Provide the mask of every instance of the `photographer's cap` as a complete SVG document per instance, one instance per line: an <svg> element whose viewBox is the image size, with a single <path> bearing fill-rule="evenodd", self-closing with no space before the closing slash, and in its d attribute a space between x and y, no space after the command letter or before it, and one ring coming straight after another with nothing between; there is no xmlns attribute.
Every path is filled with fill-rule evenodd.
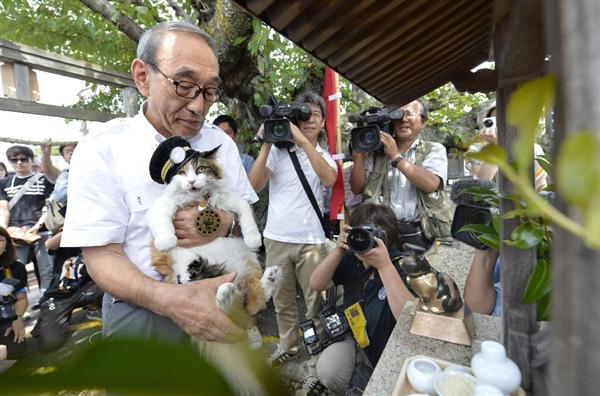
<svg viewBox="0 0 600 396"><path fill-rule="evenodd" d="M199 155L199 152L193 149L187 140L178 136L173 136L159 144L154 152L150 161L149 169L152 180L160 184L168 184L174 175L188 162L193 158Z"/></svg>

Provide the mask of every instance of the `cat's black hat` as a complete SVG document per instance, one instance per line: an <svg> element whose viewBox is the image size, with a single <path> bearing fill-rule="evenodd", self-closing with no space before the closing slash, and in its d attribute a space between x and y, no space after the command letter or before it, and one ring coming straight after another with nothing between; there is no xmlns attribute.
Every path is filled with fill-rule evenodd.
<svg viewBox="0 0 600 396"><path fill-rule="evenodd" d="M178 136L173 136L160 143L153 154L150 163L149 169L152 180L160 184L165 184L169 183L172 177L190 160L200 154L198 151L194 150L186 139Z"/></svg>

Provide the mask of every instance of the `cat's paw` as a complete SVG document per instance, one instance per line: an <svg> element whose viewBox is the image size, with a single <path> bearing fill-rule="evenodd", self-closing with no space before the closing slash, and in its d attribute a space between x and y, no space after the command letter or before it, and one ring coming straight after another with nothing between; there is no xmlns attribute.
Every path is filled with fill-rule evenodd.
<svg viewBox="0 0 600 396"><path fill-rule="evenodd" d="M223 283L218 287L216 295L216 301L217 305L223 312L228 313L230 311L236 296L236 286L232 283Z"/></svg>
<svg viewBox="0 0 600 396"><path fill-rule="evenodd" d="M170 249L175 247L177 242L177 237L174 235L170 235L166 236L161 236L157 238L155 238L154 243L155 247L159 250L162 251L166 251Z"/></svg>
<svg viewBox="0 0 600 396"><path fill-rule="evenodd" d="M283 274L279 266L273 266L265 269L265 270L261 279L261 284L265 293L267 300L271 298L276 288L281 282L283 278Z"/></svg>
<svg viewBox="0 0 600 396"><path fill-rule="evenodd" d="M259 249L262 244L262 239L260 233L256 232L254 233L249 233L248 235L244 235L244 242L249 248L254 249Z"/></svg>
<svg viewBox="0 0 600 396"><path fill-rule="evenodd" d="M256 326L254 326L246 330L247 334L249 349L253 351L260 349L262 347L263 343L261 334L259 330Z"/></svg>

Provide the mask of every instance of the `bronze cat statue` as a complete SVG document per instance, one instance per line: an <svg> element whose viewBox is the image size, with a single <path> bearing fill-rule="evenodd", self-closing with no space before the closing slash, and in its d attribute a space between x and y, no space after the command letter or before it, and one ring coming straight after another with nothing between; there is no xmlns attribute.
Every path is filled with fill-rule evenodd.
<svg viewBox="0 0 600 396"><path fill-rule="evenodd" d="M401 268L406 272L408 280L408 286L418 297L422 303L421 309L435 313L457 312L464 305L458 287L452 278L446 274L439 272L430 265L424 255L425 249L415 245L405 243L402 250L408 254L400 263Z"/></svg>

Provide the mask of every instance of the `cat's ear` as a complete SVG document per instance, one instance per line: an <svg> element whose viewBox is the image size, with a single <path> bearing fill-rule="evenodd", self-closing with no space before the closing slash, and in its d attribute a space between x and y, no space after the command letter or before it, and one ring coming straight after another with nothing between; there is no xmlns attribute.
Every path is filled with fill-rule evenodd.
<svg viewBox="0 0 600 396"><path fill-rule="evenodd" d="M199 152L199 156L203 158L210 159L215 159L216 157L216 153L219 149L222 146L220 145L211 150L202 152Z"/></svg>

